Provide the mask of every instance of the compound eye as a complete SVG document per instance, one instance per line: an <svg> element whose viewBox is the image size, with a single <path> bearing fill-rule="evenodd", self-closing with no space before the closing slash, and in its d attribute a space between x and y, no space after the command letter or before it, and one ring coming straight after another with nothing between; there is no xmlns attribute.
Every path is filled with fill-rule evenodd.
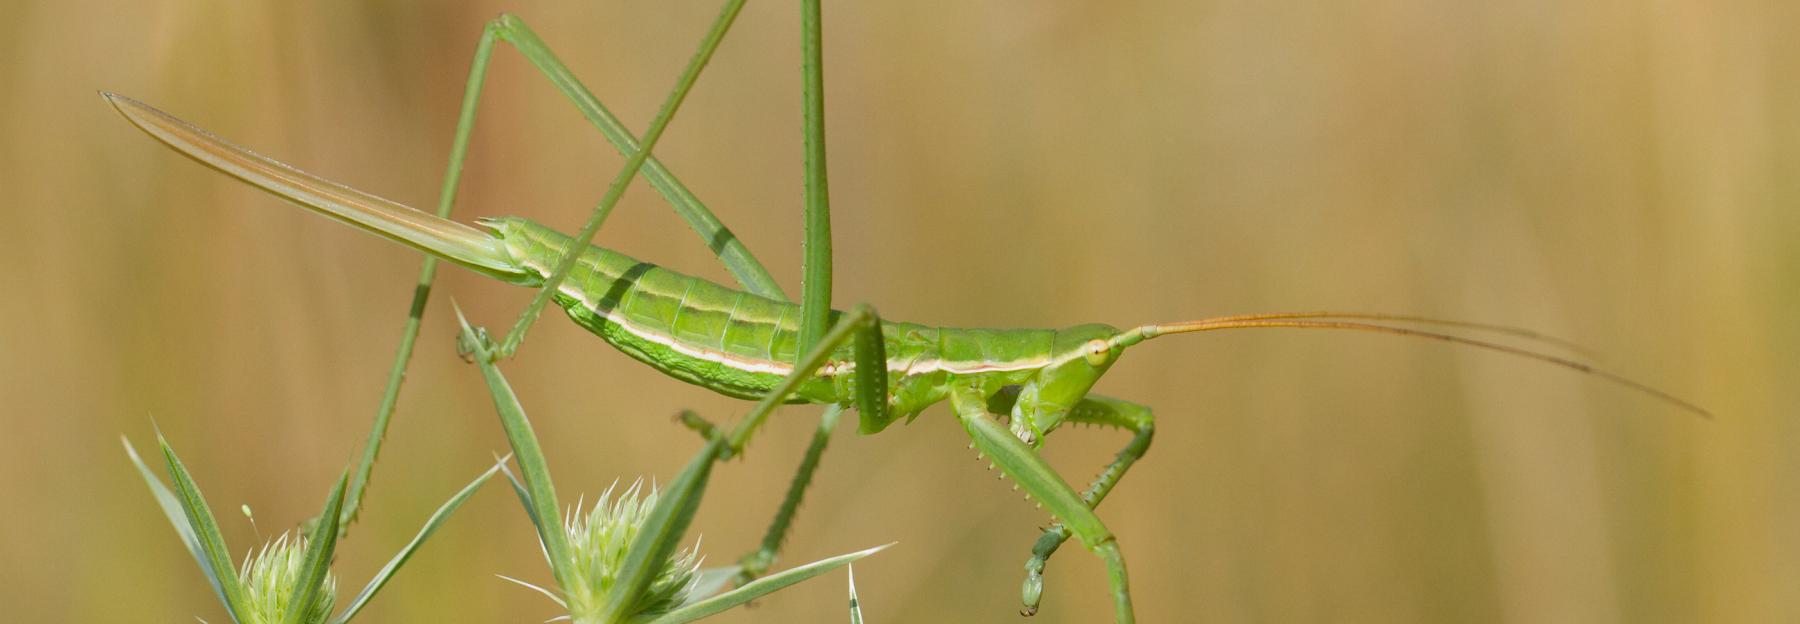
<svg viewBox="0 0 1800 624"><path fill-rule="evenodd" d="M1088 363L1095 367L1104 366L1110 358L1110 347L1109 343L1103 340L1095 339L1088 342L1084 347L1085 357Z"/></svg>

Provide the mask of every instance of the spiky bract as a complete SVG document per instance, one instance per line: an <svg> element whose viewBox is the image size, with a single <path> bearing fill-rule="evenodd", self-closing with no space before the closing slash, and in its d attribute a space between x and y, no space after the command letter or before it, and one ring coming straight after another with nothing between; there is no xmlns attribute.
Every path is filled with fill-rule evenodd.
<svg viewBox="0 0 1800 624"><path fill-rule="evenodd" d="M577 623L616 624L601 621L601 614L606 611L604 601L617 580L626 559L626 554L659 498L654 486L646 493L640 482L635 482L614 499L612 487L603 493L587 514L571 513L564 528L567 534L573 572L572 587L566 587L569 613ZM699 558L694 550L671 554L647 590L633 599L635 604L622 612L634 617L651 616L672 610L684 602L696 581Z"/></svg>
<svg viewBox="0 0 1800 624"><path fill-rule="evenodd" d="M246 600L239 620L244 624L275 624L281 622L289 607L304 568L308 540L303 536L296 536L290 540L289 534L283 533L253 554L248 554L239 573L239 579L245 590ZM321 624L327 621L335 602L335 578L328 573L323 580L319 592L304 612L300 621L304 624Z"/></svg>

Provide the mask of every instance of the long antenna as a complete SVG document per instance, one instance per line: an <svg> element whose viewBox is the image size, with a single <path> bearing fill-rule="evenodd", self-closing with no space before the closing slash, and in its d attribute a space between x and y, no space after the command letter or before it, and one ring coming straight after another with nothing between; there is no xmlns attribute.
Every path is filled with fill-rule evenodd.
<svg viewBox="0 0 1800 624"><path fill-rule="evenodd" d="M1249 321L1272 320L1341 320L1382 321L1464 329L1499 334L1556 347L1592 360L1598 357L1596 350L1567 339L1516 326L1473 322L1421 316L1380 313L1336 311L1299 311L1293 312L1258 313L1212 317L1208 321Z"/></svg>
<svg viewBox="0 0 1800 624"><path fill-rule="evenodd" d="M1271 313L1217 317L1183 322L1144 325L1120 334L1111 341L1115 347L1123 347L1164 335L1235 329L1272 328L1327 329L1359 331L1423 338L1483 349L1534 360L1588 374L1670 404L1710 420L1713 416L1708 410L1656 388L1584 362L1510 345L1436 332L1357 321L1303 320L1323 316L1335 316L1341 318L1383 318L1387 320L1422 322L1468 327L1474 329L1495 330L1505 327L1403 316L1354 313L1343 314L1296 313ZM1528 337L1541 341L1556 342L1527 331Z"/></svg>

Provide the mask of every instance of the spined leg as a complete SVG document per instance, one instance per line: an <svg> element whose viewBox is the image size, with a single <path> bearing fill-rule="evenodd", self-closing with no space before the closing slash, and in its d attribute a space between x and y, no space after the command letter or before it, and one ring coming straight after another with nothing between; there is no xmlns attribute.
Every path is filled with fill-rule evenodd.
<svg viewBox="0 0 1800 624"><path fill-rule="evenodd" d="M885 421L887 417L887 378L885 348L879 316L868 305L858 305L851 309L795 367L792 373L760 401L727 437L724 458L742 453L749 440L776 406L780 404L805 380L826 364L831 355L846 343L852 344L856 393L854 401L862 417ZM759 549L741 559L744 570L735 581L746 582L770 566L791 521L843 406L834 405L827 408L818 431L788 492ZM714 428L684 417L684 423L709 437L719 435Z"/></svg>
<svg viewBox="0 0 1800 624"><path fill-rule="evenodd" d="M1122 400L1090 394L1076 405L1064 422L1070 422L1121 428L1132 432L1134 436L1081 495L1081 500L1090 508L1098 506L1131 466L1147 452L1154 434L1154 418L1150 407ZM1025 565L1027 577L1023 584L1022 597L1024 605L1023 615L1034 615L1038 610L1043 589L1042 574L1048 558L1071 536L1070 530L1059 521L1047 529L1034 545L1031 557Z"/></svg>
<svg viewBox="0 0 1800 624"><path fill-rule="evenodd" d="M745 0L726 0L718 17L684 70L674 89L669 93L645 132L637 149L631 152L625 164L613 178L605 194L574 239L574 244L556 265L494 352L497 357L511 357L523 341L528 331L570 272L580 255L578 250L591 243L601 225L648 159L667 126L741 10Z"/></svg>
<svg viewBox="0 0 1800 624"><path fill-rule="evenodd" d="M639 150L639 142L616 116L560 61L549 47L519 18L510 14L503 14L488 23L478 47L477 62L483 66L495 40L512 45L623 155L628 156ZM735 235L679 180L653 155L647 155L641 172L648 183L666 198L677 214L682 217L748 291L769 298L785 300L785 296L770 274Z"/></svg>
<svg viewBox="0 0 1800 624"><path fill-rule="evenodd" d="M1006 428L990 417L986 407L987 401L972 389L960 389L952 392L953 408L979 450L1057 518L1065 529L1106 563L1115 611L1115 620L1122 624L1134 621L1125 562L1116 540L1087 503L1032 449Z"/></svg>
<svg viewBox="0 0 1800 624"><path fill-rule="evenodd" d="M741 571L733 580L734 584L740 586L763 574L773 564L807 489L811 484L813 475L824 451L843 411L843 406L832 405L826 407L813 438L774 518L771 522L757 550L743 556L738 561Z"/></svg>
<svg viewBox="0 0 1800 624"><path fill-rule="evenodd" d="M488 24L479 45L476 64L483 69L495 41L510 43L535 67L624 155L634 157L642 150L642 176L661 193L699 235L746 289L758 295L779 299L786 298L768 272L744 246L699 200L632 136L622 123L592 94L521 19L505 13ZM772 563L827 442L828 434L837 421L838 411L827 411L781 506L759 549L743 558L746 575L757 575ZM718 41L741 2L730 3L694 61L700 64ZM652 144L665 120L661 114L644 139ZM690 75L684 75L679 90L690 84L697 65L690 67ZM607 203L604 199L595 217L603 218ZM697 416L687 421L691 427L700 423ZM471 77L471 84L478 84L478 79ZM710 435L721 435L714 429Z"/></svg>
<svg viewBox="0 0 1800 624"><path fill-rule="evenodd" d="M831 355L847 343L852 345L856 393L853 401L865 422L888 422L888 406L886 358L880 318L870 306L858 305L840 319L816 346L799 361L793 371L763 398L729 434L691 412L680 414L680 422L710 441L722 438L725 444L720 459L727 459L742 453L748 442L775 407L783 403L798 386L828 362ZM739 560L744 569L735 580L740 584L748 582L771 564L803 496L822 452L844 406L834 405L827 408L818 431L760 548Z"/></svg>
<svg viewBox="0 0 1800 624"><path fill-rule="evenodd" d="M505 13L485 25L471 65L436 214L446 218L453 206L486 74L496 42L510 43L564 95L622 153L629 156L639 149L638 139L591 93L520 18ZM655 158L646 153L641 172L710 247L741 284L754 293L779 299L785 297L768 273L743 245L697 198ZM346 529L353 523L395 406L404 373L411 356L435 274L437 259L427 256L421 268L401 340L363 455L351 481L341 524Z"/></svg>

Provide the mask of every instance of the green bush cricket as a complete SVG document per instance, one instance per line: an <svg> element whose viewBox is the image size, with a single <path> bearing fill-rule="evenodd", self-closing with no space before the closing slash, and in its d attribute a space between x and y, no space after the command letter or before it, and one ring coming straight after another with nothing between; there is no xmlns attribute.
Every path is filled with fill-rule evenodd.
<svg viewBox="0 0 1800 624"><path fill-rule="evenodd" d="M540 289L539 299L493 354L510 355L544 299L554 300L574 321L631 357L674 377L732 397L762 400L751 416L729 434L709 432L726 441L725 457L739 452L776 403L811 403L858 408L861 433L875 433L936 403L948 402L976 448L1058 519L1033 548L1024 589L1025 613L1037 611L1045 560L1072 536L1106 562L1117 620L1133 621L1124 556L1114 536L1092 510L1150 446L1155 427L1149 407L1088 393L1123 351L1146 340L1172 334L1248 328L1316 328L1408 335L1508 353L1587 373L1703 415L1702 409L1648 386L1568 358L1494 342L1404 326L1410 323L1498 333L1541 342L1557 342L1516 328L1397 315L1332 312L1254 314L1120 328L1094 324L1058 329L962 329L883 321L867 306L827 316L834 329L812 344L802 320L817 308L788 303L748 252L648 153L674 109L667 104L639 149L619 125L516 18L505 15L491 23L478 47L440 215L447 213L487 59L496 38L514 44L631 157L620 178L627 183L639 168L704 237L718 242L719 256L746 287L740 291L586 244L617 197L618 182L579 236L573 238L519 217L481 219L480 230L331 182L246 150L136 101L108 94L107 99L141 129L196 160L310 209L502 281ZM1089 487L1078 493L1036 454L1048 434L1069 422L1121 428L1133 437ZM765 566L781 538L778 530L755 556ZM784 503L776 524L784 524L794 505Z"/></svg>

